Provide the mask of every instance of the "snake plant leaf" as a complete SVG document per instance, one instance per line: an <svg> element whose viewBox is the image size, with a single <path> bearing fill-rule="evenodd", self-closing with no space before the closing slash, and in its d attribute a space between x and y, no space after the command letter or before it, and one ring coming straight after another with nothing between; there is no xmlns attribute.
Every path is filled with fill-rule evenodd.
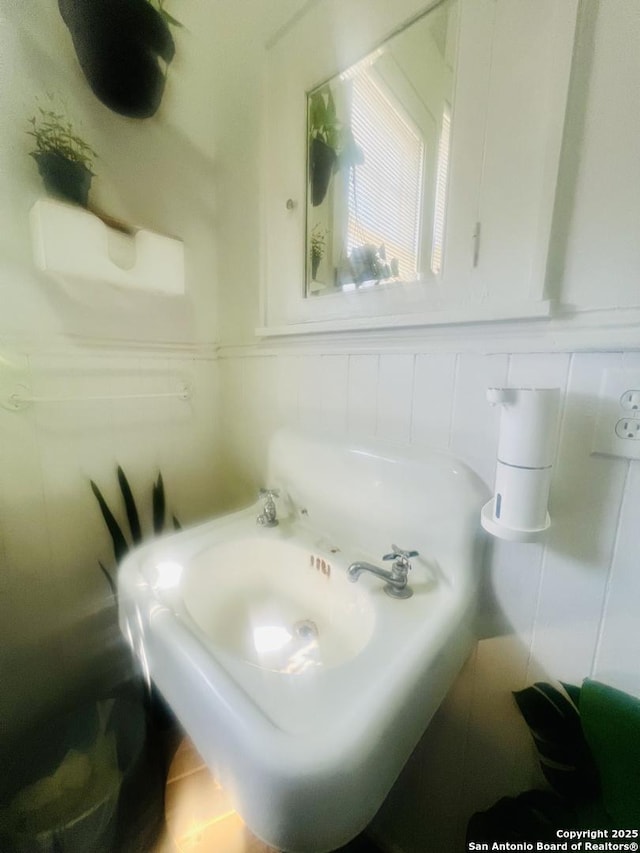
<svg viewBox="0 0 640 853"><path fill-rule="evenodd" d="M152 501L153 505L153 527L156 534L161 533L164 527L165 515L165 497L163 479L160 472L158 478L153 487Z"/></svg>
<svg viewBox="0 0 640 853"><path fill-rule="evenodd" d="M537 750L542 771L550 785L559 795L573 802L598 795L599 785L597 769L582 730L580 715L573 701L552 685L544 682L537 683L513 694L519 709L529 728Z"/></svg>
<svg viewBox="0 0 640 853"><path fill-rule="evenodd" d="M122 467L118 466L117 471L117 475L125 507L133 542L138 545L142 540L142 535L140 522L138 513L134 498L128 481Z"/></svg>
<svg viewBox="0 0 640 853"><path fill-rule="evenodd" d="M91 488L97 500L107 527L111 536L113 545L115 558L117 563L125 556L129 549L127 542L115 518L111 512L103 496L95 482L91 480L90 482Z"/></svg>
<svg viewBox="0 0 640 853"><path fill-rule="evenodd" d="M117 600L117 592L116 585L112 576L110 572L106 568L103 563L99 561L99 566L103 573L110 587L112 594Z"/></svg>

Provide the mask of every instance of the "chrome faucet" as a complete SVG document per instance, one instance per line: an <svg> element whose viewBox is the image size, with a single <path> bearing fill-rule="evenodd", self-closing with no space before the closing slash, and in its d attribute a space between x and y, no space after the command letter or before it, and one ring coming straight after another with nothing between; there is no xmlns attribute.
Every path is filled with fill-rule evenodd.
<svg viewBox="0 0 640 853"><path fill-rule="evenodd" d="M262 513L256 517L257 524L267 527L273 527L278 525L277 510L274 498L279 496L279 491L274 489L261 489L259 495L265 499Z"/></svg>
<svg viewBox="0 0 640 853"><path fill-rule="evenodd" d="M411 567L410 559L419 555L416 550L406 551L399 549L396 545L392 545L392 552L382 557L384 561L394 560L390 572L374 565L364 562L355 562L350 565L347 571L347 577L352 582L356 582L362 572L369 572L386 581L384 590L387 595L397 598L407 598L413 596L413 590L407 585L408 573Z"/></svg>

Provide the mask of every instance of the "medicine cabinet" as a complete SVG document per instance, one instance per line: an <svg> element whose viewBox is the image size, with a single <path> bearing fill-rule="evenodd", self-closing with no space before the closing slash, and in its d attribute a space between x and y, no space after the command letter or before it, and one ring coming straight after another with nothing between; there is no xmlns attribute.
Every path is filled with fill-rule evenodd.
<svg viewBox="0 0 640 853"><path fill-rule="evenodd" d="M438 0L427 5L417 0L345 0L315 2L267 51L264 184L265 268L260 335L402 327L548 316L551 307L545 296L545 274L575 30L577 0ZM377 200L398 231L413 227L414 255L402 255L391 239L367 229L362 213L369 172L407 168L407 157L413 156L423 195L405 193L400 204L393 194ZM376 145L391 121L397 121L415 141L413 153L367 155L366 144ZM318 187L312 147L316 138L333 143L338 153L324 196ZM366 103L362 94L362 79L376 96Z"/></svg>

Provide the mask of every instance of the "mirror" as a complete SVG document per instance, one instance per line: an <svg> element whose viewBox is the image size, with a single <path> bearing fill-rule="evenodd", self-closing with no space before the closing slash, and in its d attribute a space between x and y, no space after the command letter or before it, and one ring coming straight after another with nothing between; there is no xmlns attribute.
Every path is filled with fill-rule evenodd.
<svg viewBox="0 0 640 853"><path fill-rule="evenodd" d="M314 296L438 278L442 274L456 49L458 0L443 0L403 27L362 60L307 94L306 296Z"/></svg>

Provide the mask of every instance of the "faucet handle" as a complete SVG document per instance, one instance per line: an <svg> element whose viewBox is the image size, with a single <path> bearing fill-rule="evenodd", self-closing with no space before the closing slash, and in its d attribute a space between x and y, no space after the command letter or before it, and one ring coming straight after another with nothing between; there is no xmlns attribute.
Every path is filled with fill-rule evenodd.
<svg viewBox="0 0 640 853"><path fill-rule="evenodd" d="M278 525L277 513L277 509L274 498L279 497L279 491L275 489L271 489L261 488L259 493L260 497L264 499L263 510L258 516L256 520L259 525L266 527L274 527Z"/></svg>
<svg viewBox="0 0 640 853"><path fill-rule="evenodd" d="M415 550L406 551L401 549L396 545L392 543L392 552L381 557L384 561L395 560L400 560L408 562L413 557L419 556L419 552Z"/></svg>

